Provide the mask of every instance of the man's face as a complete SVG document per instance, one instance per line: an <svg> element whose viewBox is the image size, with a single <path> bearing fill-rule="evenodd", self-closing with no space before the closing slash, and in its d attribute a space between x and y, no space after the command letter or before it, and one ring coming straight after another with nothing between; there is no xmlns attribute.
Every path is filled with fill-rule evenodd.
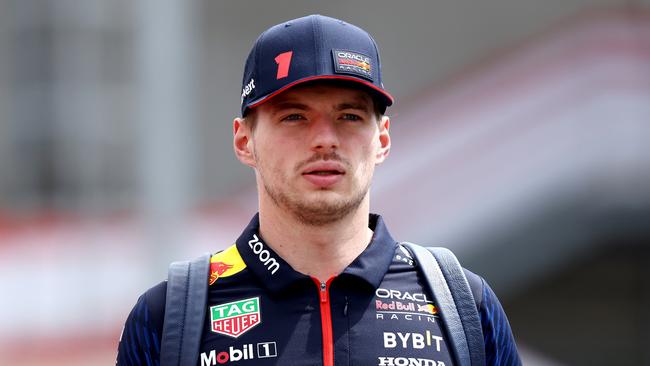
<svg viewBox="0 0 650 366"><path fill-rule="evenodd" d="M375 166L383 161L388 154L390 146L388 118L384 117L378 122L372 98L365 91L329 84L310 84L291 88L255 109L256 126L253 132L249 123L243 123L239 118L234 121L235 151L241 161L255 169L262 206L266 202L287 211L302 222L311 225L322 225L340 220L352 212L368 199L368 192Z"/></svg>

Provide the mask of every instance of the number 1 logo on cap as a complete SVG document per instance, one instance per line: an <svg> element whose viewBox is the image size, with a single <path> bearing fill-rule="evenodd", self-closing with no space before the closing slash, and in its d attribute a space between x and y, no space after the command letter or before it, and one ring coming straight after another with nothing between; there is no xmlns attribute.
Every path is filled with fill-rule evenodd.
<svg viewBox="0 0 650 366"><path fill-rule="evenodd" d="M292 56L293 51L289 51L280 54L275 57L275 61L278 66L277 72L276 79L287 78Z"/></svg>

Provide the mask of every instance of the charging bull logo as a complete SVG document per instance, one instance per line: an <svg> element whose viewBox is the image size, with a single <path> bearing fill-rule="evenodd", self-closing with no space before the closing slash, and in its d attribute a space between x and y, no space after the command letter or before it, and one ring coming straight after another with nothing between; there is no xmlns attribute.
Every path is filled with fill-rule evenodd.
<svg viewBox="0 0 650 366"><path fill-rule="evenodd" d="M433 305L432 304L420 305L418 303L418 311L428 313L434 315L436 315L438 312L437 308Z"/></svg>
<svg viewBox="0 0 650 366"><path fill-rule="evenodd" d="M211 262L210 265L210 272L211 270L209 284L212 285L219 277L225 273L234 266L223 262Z"/></svg>
<svg viewBox="0 0 650 366"><path fill-rule="evenodd" d="M343 65L350 65L355 66L359 68L361 68L367 71L370 71L370 64L366 62L362 61L344 59L340 59L342 60L339 60L339 63Z"/></svg>
<svg viewBox="0 0 650 366"><path fill-rule="evenodd" d="M212 285L220 278L228 277L236 274L243 270L246 266L235 245L232 246L223 251L213 255L210 261L210 268L209 285Z"/></svg>

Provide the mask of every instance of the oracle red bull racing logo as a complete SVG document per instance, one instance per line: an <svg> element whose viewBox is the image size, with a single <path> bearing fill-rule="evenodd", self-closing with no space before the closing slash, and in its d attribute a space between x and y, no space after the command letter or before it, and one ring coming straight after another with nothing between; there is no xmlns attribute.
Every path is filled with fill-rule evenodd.
<svg viewBox="0 0 650 366"><path fill-rule="evenodd" d="M259 297L255 297L231 302L210 307L211 330L214 332L236 338L260 323L261 323Z"/></svg>
<svg viewBox="0 0 650 366"><path fill-rule="evenodd" d="M369 57L360 53L343 50L334 50L332 51L335 67L335 72L339 73L354 74L360 75L371 80L373 79L372 74L372 59Z"/></svg>
<svg viewBox="0 0 650 366"><path fill-rule="evenodd" d="M438 309L427 297L424 293L414 293L392 289L378 288L375 293L375 300L376 318L379 320L394 320L423 321L435 323L435 319L438 315Z"/></svg>

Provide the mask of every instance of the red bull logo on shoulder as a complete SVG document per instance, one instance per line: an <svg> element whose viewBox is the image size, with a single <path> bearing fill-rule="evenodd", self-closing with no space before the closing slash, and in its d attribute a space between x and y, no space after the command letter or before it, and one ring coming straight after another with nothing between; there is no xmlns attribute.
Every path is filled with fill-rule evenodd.
<svg viewBox="0 0 650 366"><path fill-rule="evenodd" d="M234 244L227 249L212 256L210 263L210 270L209 285L213 285L218 279L235 275L247 267Z"/></svg>

